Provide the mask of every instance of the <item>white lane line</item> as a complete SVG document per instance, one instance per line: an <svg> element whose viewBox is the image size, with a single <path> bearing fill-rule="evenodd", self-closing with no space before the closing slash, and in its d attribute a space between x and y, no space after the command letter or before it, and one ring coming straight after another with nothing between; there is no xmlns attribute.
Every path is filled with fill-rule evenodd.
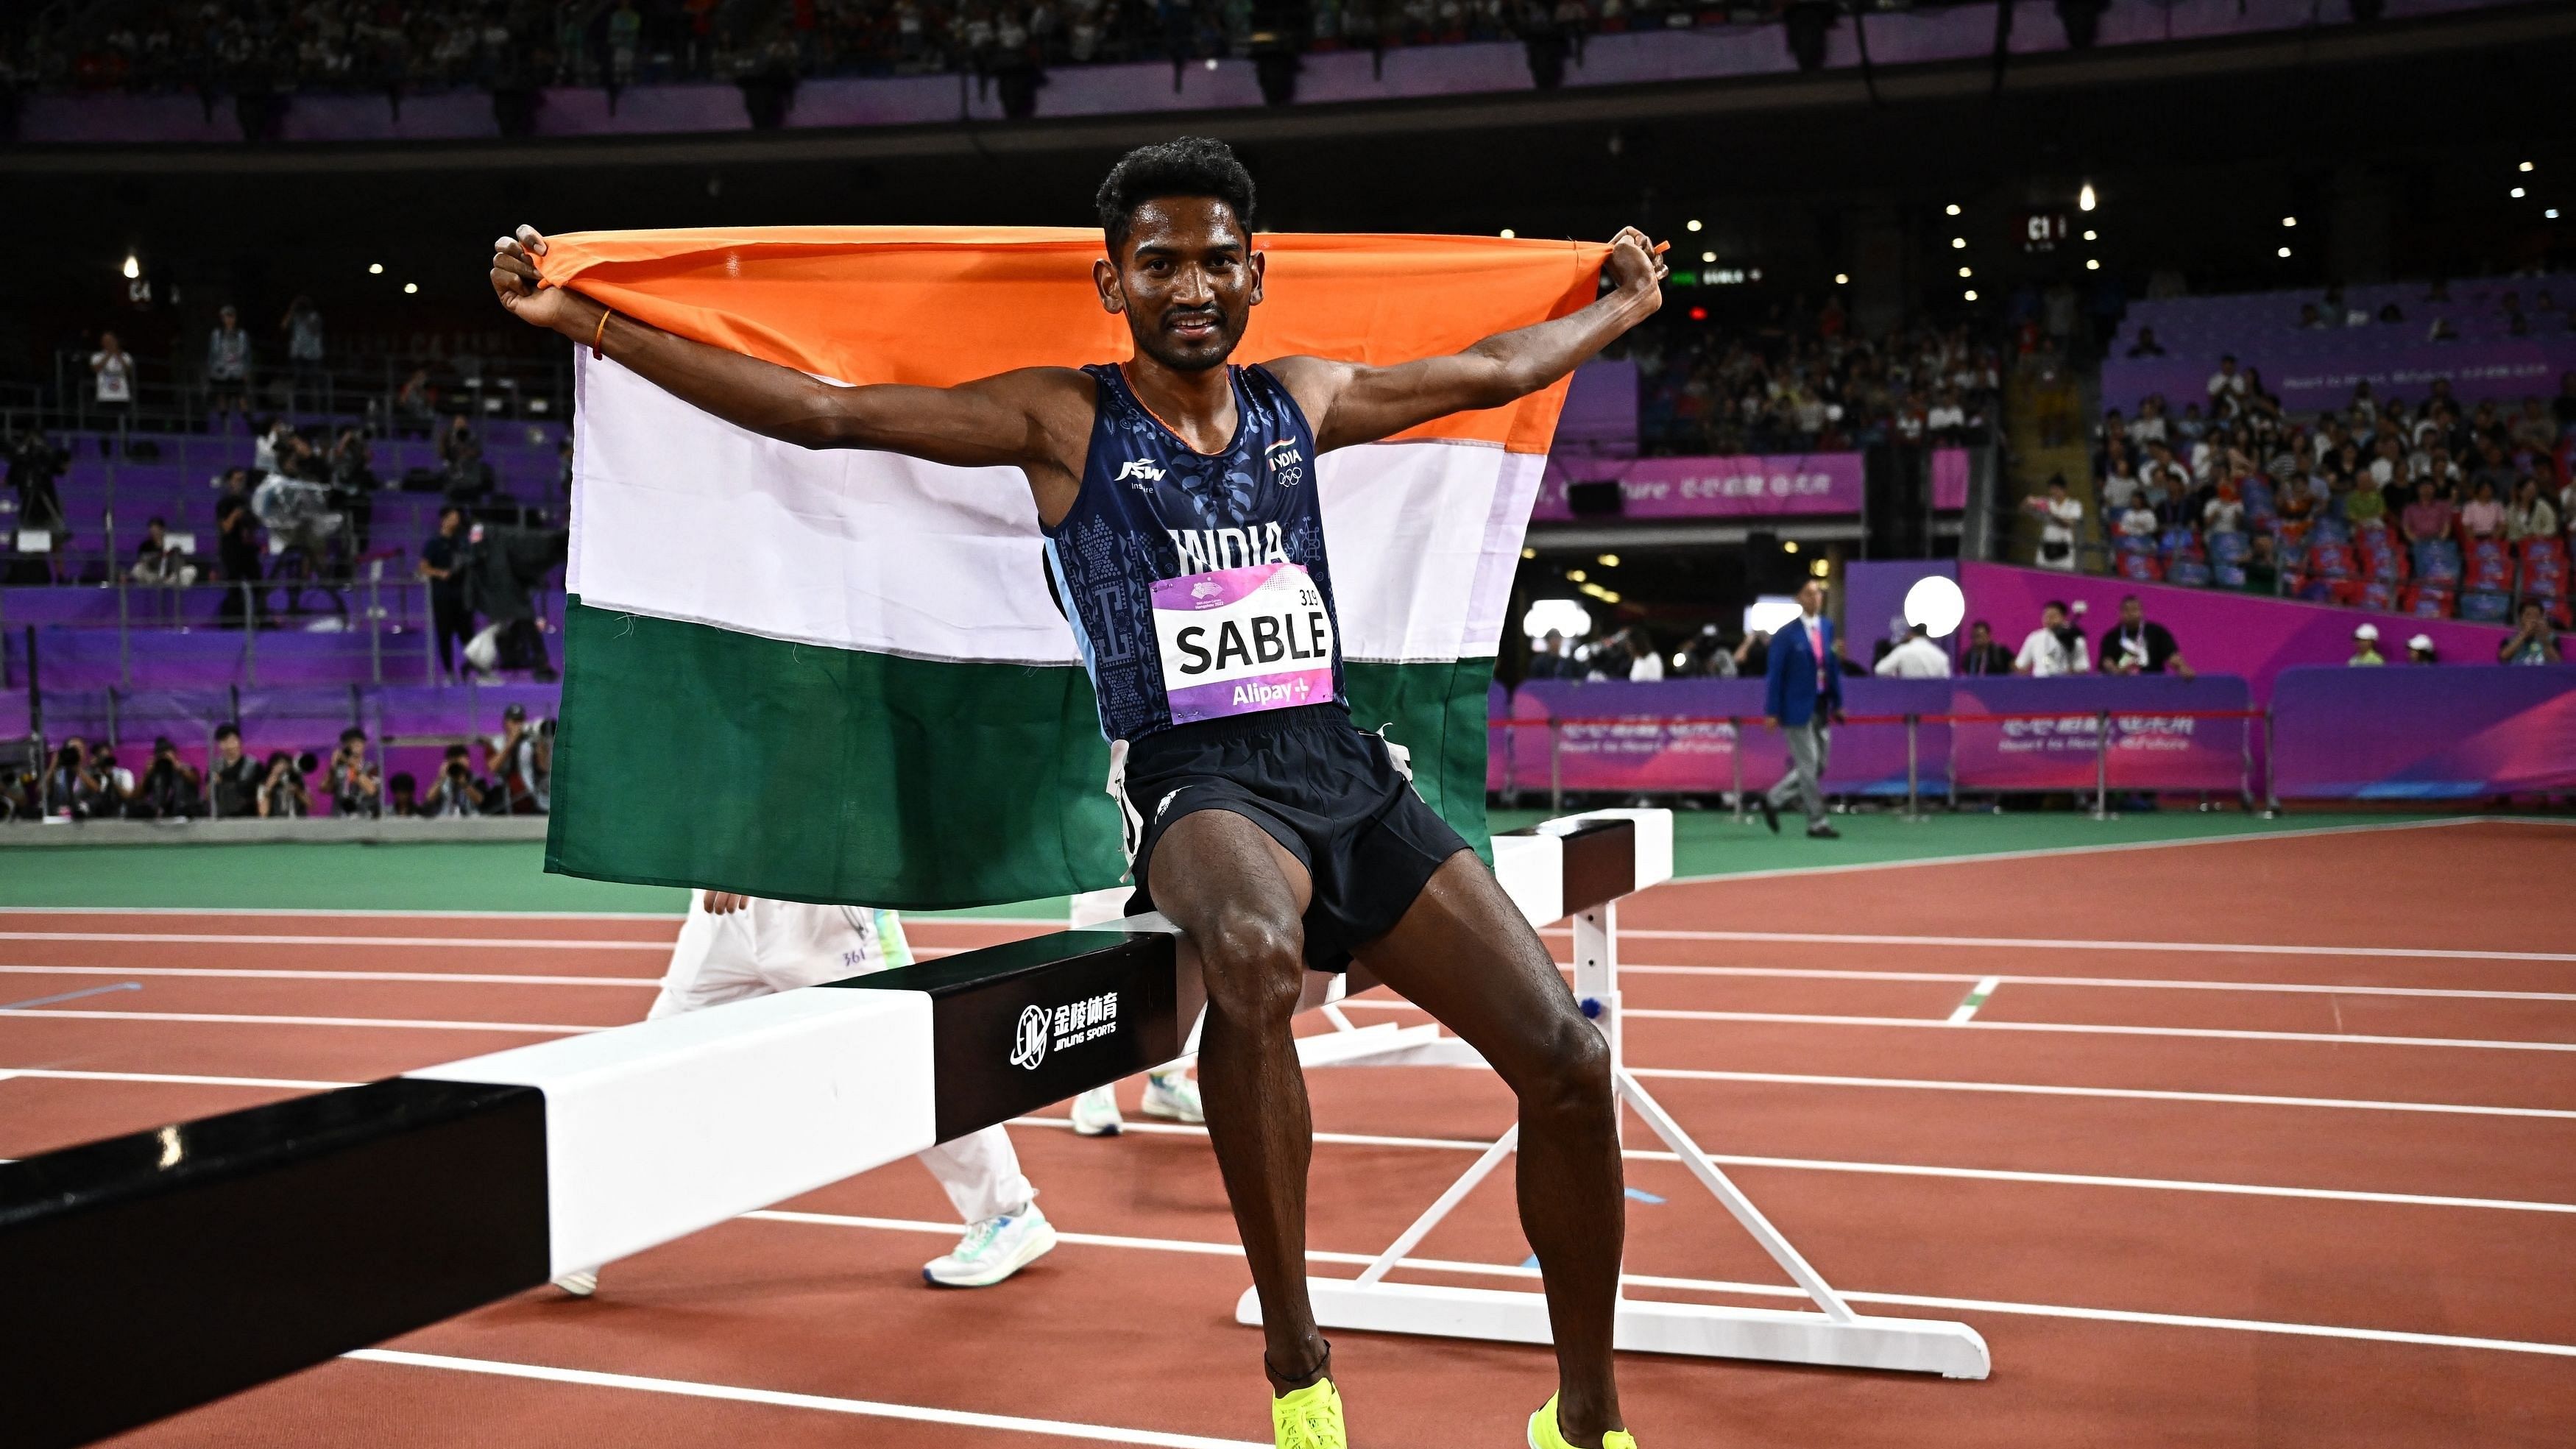
<svg viewBox="0 0 2576 1449"><path fill-rule="evenodd" d="M1735 1083L1933 1091L2279 1107L2290 1107L2576 1121L2576 1110L2464 1104L2036 1084L1665 1068L1635 1067L1630 1070L1644 1078ZM361 1085L355 1082L175 1074L0 1068L0 1081L14 1075L52 1079L322 1089Z"/></svg>
<svg viewBox="0 0 2576 1449"><path fill-rule="evenodd" d="M2576 1121L2576 1110L2523 1107L2173 1090L1693 1069L1633 1067L1629 1070L1642 1078L1729 1083L1923 1091L2371 1111L2566 1121ZM356 1082L208 1075L0 1067L0 1081L15 1076L50 1079L324 1090L360 1085Z"/></svg>
<svg viewBox="0 0 2576 1449"><path fill-rule="evenodd" d="M1662 929L1621 926L1621 938L1752 943L2115 951L2206 954L2235 954L2576 963L2576 953L2403 947L2052 938ZM1543 927L1543 934L1570 934L1570 928Z"/></svg>
<svg viewBox="0 0 2576 1449"><path fill-rule="evenodd" d="M0 1009L0 1019L59 1019L378 1028L554 1034L581 1034L611 1029L602 1026L359 1017L42 1009Z"/></svg>
<svg viewBox="0 0 2576 1449"><path fill-rule="evenodd" d="M0 964L0 975L49 975L330 981L411 982L488 985L534 985L626 988L659 986L660 978L465 973L227 968L157 968Z"/></svg>
<svg viewBox="0 0 2576 1449"><path fill-rule="evenodd" d="M2576 1052L2576 1042L2527 1041L2341 1033L1977 1020L1958 1024L1962 1030L2149 1036L2156 1037L2549 1052ZM1918 1018L1819 1014L1707 1011L1626 1007L1622 1015L1634 1019L1649 1019L1906 1028L1951 1026L1949 1022ZM1355 999L1342 1005L1383 1009L1394 1004Z"/></svg>
<svg viewBox="0 0 2576 1449"><path fill-rule="evenodd" d="M2236 844L2348 834L2436 828L2493 823L2517 823L2513 817L2457 816L2437 819L2365 823L2264 831L2250 831L2173 839L2046 847L1831 865L1783 867L1676 878L1667 884L1680 885L1849 873L1891 869Z"/></svg>
<svg viewBox="0 0 2576 1449"><path fill-rule="evenodd" d="M49 1080L88 1081L283 1089L328 1090L355 1086L359 1083L300 1079L217 1076L191 1074L123 1072L24 1068L0 1068L0 1081L18 1078Z"/></svg>
<svg viewBox="0 0 2576 1449"><path fill-rule="evenodd" d="M1642 1078L1766 1084L1938 1091L2265 1106L2368 1110L2576 1121L2576 1110L2168 1090L1759 1072L1631 1067L1632 1072Z"/></svg>
<svg viewBox="0 0 2576 1449"><path fill-rule="evenodd" d="M1270 1449L1265 1443L1065 1421L975 1412L645 1376L383 1349L361 1349L342 1355L348 1360L788 1408L962 1428L1013 1432L1093 1442L1149 1446L1159 1449Z"/></svg>
<svg viewBox="0 0 2576 1449"><path fill-rule="evenodd" d="M2260 1320L1838 1289L1850 1301L1955 1312L1975 1312L2364 1341L2426 1347L2459 1348L2576 1357L2576 1345ZM743 1215L756 1220L917 1233L954 1238L956 1224L800 1212L762 1211ZM1058 1229L1058 1240L1074 1245L1238 1258L1243 1254L1238 1244L1077 1233ZM1804 1299L1804 1291L1792 1286L1623 1273L1625 1285L1738 1296ZM1538 1280L1539 1270L1522 1266L1408 1257L1400 1261L1400 1267L1431 1273ZM1372 1255L1308 1250L1310 1261L1364 1266Z"/></svg>
<svg viewBox="0 0 2576 1449"><path fill-rule="evenodd" d="M2004 974L1987 978L1971 972L1933 972L1678 965L1647 965L1621 962L1622 974L1689 976L1756 979L1808 979L1877 982L1970 983L1990 980L2005 984L2117 989L2148 989L2287 994L2576 1003L2576 993L2298 983L2244 982Z"/></svg>
<svg viewBox="0 0 2576 1449"><path fill-rule="evenodd" d="M2528 1041L2238 1029L1980 1020L1958 1021L1912 1017L1623 1007L1623 1016L1634 1019L1910 1028L1959 1026L1963 1030L2120 1035L2178 1038L2274 1041L2557 1052L2576 1052L2576 1042ZM1404 1000L1357 996L1339 1004L1346 1009L1420 1012L1422 1008Z"/></svg>
<svg viewBox="0 0 2576 1449"><path fill-rule="evenodd" d="M1981 1007L1999 987L2003 978L1989 976L1977 980L1968 993L1947 1018L1947 1024L1961 1025L1972 1021Z"/></svg>
<svg viewBox="0 0 2576 1449"><path fill-rule="evenodd" d="M2095 1187L2427 1207L2462 1208L2576 1215L2576 1204L2500 1199L2084 1174L1710 1153L1705 1159L1720 1166L2068 1186ZM1312 1140L1325 1144L1481 1152L1492 1146L1486 1141L1317 1131ZM1204 1137L1205 1128L1130 1120L1122 1131ZM1621 1154L1628 1160L1679 1163L1679 1155L1668 1151L1629 1149ZM1051 1117L1015 1117L1009 1125L1070 1129L1070 1119Z"/></svg>
<svg viewBox="0 0 2576 1449"><path fill-rule="evenodd" d="M448 947L475 949L596 950L634 950L669 954L672 942L538 937L480 937L50 931L0 931L0 941L85 942L152 944L305 946Z"/></svg>

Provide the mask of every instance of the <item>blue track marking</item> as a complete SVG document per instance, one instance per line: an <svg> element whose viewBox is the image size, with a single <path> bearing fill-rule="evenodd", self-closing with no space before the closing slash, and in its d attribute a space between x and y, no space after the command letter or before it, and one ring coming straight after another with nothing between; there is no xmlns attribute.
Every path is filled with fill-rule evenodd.
<svg viewBox="0 0 2576 1449"><path fill-rule="evenodd" d="M0 1005L0 1010L32 1008L121 991L138 991L144 988L140 982L124 982Z"/></svg>

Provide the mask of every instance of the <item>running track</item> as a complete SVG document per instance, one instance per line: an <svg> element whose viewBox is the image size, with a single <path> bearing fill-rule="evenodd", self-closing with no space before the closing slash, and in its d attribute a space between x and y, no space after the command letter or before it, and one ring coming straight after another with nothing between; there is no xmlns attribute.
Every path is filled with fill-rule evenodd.
<svg viewBox="0 0 2576 1449"><path fill-rule="evenodd" d="M1991 1341L1996 1373L1984 1384L1638 1357L1622 1360L1628 1414L1648 1446L2568 1445L2576 1425L2576 936L2565 930L2576 830L2556 823L2471 822L1672 885L1624 911L1631 1063L1825 1273L1867 1311L1965 1318ZM1008 1286L972 1295L926 1291L915 1270L956 1232L930 1178L901 1163L613 1266L589 1303L537 1292L119 1440L132 1446L486 1446L1267 1444L1255 1335L1229 1319L1245 1276L1203 1137L1175 1128L1092 1142L1039 1122L1014 1134L1067 1246ZM0 912L0 1156L13 1156L640 1017L675 924L663 918ZM1354 1273L1510 1119L1508 1096L1480 1072L1428 1069L1315 1072L1318 1271ZM1359 1445L1506 1446L1548 1387L1543 1351L1350 1334L1336 1344ZM1783 1305L1781 1279L1641 1130L1631 1130L1630 1242L1631 1294ZM1418 1251L1430 1278L1512 1287L1526 1253L1500 1182L1485 1186ZM916 945L963 949L1038 925L918 922ZM1418 1019L1399 1003L1361 1002L1363 1019Z"/></svg>

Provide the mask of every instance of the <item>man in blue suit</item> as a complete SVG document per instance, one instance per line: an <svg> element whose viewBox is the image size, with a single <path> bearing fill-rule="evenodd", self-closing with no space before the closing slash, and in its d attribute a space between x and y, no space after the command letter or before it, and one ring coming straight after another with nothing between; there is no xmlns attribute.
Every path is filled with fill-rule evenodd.
<svg viewBox="0 0 2576 1449"><path fill-rule="evenodd" d="M1843 713L1843 694L1832 628L1822 616L1824 585L1811 578L1797 592L1802 616L1775 633L1770 644L1765 712L1769 723L1781 731L1789 751L1789 770L1772 789L1757 799L1766 823L1775 834L1779 829L1779 808L1789 794L1796 793L1808 821L1807 836L1816 839L1837 839L1839 834L1827 820L1820 779L1828 763L1830 724Z"/></svg>

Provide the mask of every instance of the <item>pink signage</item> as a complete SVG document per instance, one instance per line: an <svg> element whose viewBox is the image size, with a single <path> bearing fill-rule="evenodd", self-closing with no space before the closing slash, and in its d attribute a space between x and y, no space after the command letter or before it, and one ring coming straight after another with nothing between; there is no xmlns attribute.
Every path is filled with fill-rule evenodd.
<svg viewBox="0 0 2576 1449"><path fill-rule="evenodd" d="M1568 490L1575 485L1616 482L1621 496L1618 511L1581 515L1635 518L1716 518L1809 515L1858 515L1863 502L1863 462L1861 454L1836 452L1800 455L1655 457L1629 460L1550 458L1532 517L1545 522L1577 518Z"/></svg>

